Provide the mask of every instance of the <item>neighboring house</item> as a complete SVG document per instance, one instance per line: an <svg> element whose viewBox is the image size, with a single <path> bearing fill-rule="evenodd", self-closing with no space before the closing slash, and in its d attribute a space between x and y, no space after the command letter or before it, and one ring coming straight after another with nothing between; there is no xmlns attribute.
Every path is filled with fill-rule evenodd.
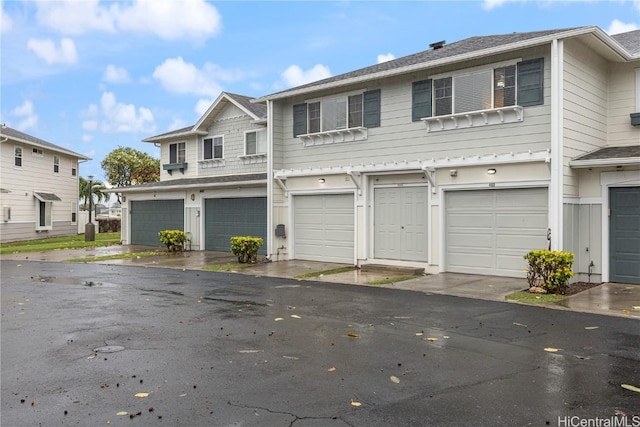
<svg viewBox="0 0 640 427"><path fill-rule="evenodd" d="M76 235L78 230L79 163L90 158L3 125L0 131L1 159L0 192L2 211L2 219L0 223L0 239L1 243L67 235Z"/></svg>
<svg viewBox="0 0 640 427"><path fill-rule="evenodd" d="M122 194L122 239L124 244L161 246L157 232L167 229L177 229L187 231L190 240L187 249L230 251L230 237L237 235L251 235L266 238L267 228L267 160L266 105L250 103L251 98L223 92L195 125L145 139L161 149L161 168L160 181L111 190ZM266 244L261 251L266 254Z"/></svg>
<svg viewBox="0 0 640 427"><path fill-rule="evenodd" d="M262 97L253 102L267 103L269 131L269 218L268 252L273 260L294 259L338 262L361 265L369 263L420 266L430 273L451 272L523 277L525 272L524 254L533 248L574 251L577 280L640 283L640 35L640 31L610 36L597 27L578 28L469 38L455 43L436 42L426 51Z"/></svg>

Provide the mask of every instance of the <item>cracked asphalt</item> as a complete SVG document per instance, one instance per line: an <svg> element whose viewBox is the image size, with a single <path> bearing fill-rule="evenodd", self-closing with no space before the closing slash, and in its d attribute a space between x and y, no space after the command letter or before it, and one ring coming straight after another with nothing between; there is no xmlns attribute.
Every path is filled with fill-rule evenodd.
<svg viewBox="0 0 640 427"><path fill-rule="evenodd" d="M640 394L621 385L640 387L640 324L638 320L407 291L223 273L139 267L19 261L1 261L1 426L299 426L558 425L561 419L624 418L631 425L640 425Z"/></svg>

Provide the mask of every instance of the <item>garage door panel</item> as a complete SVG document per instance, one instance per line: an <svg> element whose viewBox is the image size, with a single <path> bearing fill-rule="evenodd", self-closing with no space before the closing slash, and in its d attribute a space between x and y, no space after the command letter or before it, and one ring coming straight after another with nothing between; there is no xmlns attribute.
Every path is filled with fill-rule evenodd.
<svg viewBox="0 0 640 427"><path fill-rule="evenodd" d="M339 195L294 196L294 255L296 259L303 259L317 261L349 263L353 263L354 253L354 218L353 195L349 194Z"/></svg>
<svg viewBox="0 0 640 427"><path fill-rule="evenodd" d="M131 244L137 245L160 246L164 246L159 239L158 232L163 230L172 229L184 230L184 200L144 200L142 201L131 201L131 207L130 211L131 219Z"/></svg>
<svg viewBox="0 0 640 427"><path fill-rule="evenodd" d="M547 248L546 232L548 227L547 210L547 189L495 189L451 192L445 196L446 246L446 271L476 274L487 274L518 277L524 277L526 265L523 257L529 250Z"/></svg>
<svg viewBox="0 0 640 427"><path fill-rule="evenodd" d="M267 206L266 197L249 197L245 198L218 198L205 200L205 248L209 250L224 251L230 251L230 238L234 236L250 236L261 237L265 243L259 251L260 255L266 253L266 239L267 223L266 218Z"/></svg>

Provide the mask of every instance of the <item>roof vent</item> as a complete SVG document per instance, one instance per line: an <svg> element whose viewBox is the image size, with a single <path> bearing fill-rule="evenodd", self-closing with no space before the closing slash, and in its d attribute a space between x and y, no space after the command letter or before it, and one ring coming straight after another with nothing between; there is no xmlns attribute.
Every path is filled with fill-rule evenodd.
<svg viewBox="0 0 640 427"><path fill-rule="evenodd" d="M440 49L441 48L445 45L446 41L445 40L441 40L443 41L440 41L429 44L429 47L434 50Z"/></svg>

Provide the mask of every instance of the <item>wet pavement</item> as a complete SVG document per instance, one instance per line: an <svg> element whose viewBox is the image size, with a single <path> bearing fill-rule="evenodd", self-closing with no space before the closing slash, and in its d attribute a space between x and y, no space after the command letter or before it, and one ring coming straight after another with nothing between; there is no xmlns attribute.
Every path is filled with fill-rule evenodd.
<svg viewBox="0 0 640 427"><path fill-rule="evenodd" d="M272 426L312 427L321 426L497 426L594 425L593 420L618 420L616 425L633 425L640 415L640 400L631 387L640 387L640 330L636 319L560 310L440 294L261 275L211 272L183 267L52 262L36 260L7 260L3 256L1 290L1 426ZM456 289L475 286L495 290L492 279L455 276L448 283ZM448 277L439 277L430 289L446 288ZM293 263L288 272L313 266Z"/></svg>
<svg viewBox="0 0 640 427"><path fill-rule="evenodd" d="M526 280L522 279L449 273L419 276L415 279L385 284L369 285L374 281L391 277L395 274L385 271L366 271L355 269L351 271L305 279L314 281L349 284L407 290L431 294L438 294L496 301L505 301L505 296L528 287ZM128 245L115 245L106 247L49 251L45 252L1 255L3 260L22 260L63 262L73 259L107 256L159 250L160 254L92 262L96 264L173 268L188 270L200 270L206 266L236 263L235 257L229 253L212 251L190 251L181 253L169 254L164 248ZM640 319L640 285L610 283L606 283L566 298L559 303L547 306L551 308L635 318ZM350 266L342 264L294 260L262 263L232 271L236 273L267 277L296 278L301 275Z"/></svg>

